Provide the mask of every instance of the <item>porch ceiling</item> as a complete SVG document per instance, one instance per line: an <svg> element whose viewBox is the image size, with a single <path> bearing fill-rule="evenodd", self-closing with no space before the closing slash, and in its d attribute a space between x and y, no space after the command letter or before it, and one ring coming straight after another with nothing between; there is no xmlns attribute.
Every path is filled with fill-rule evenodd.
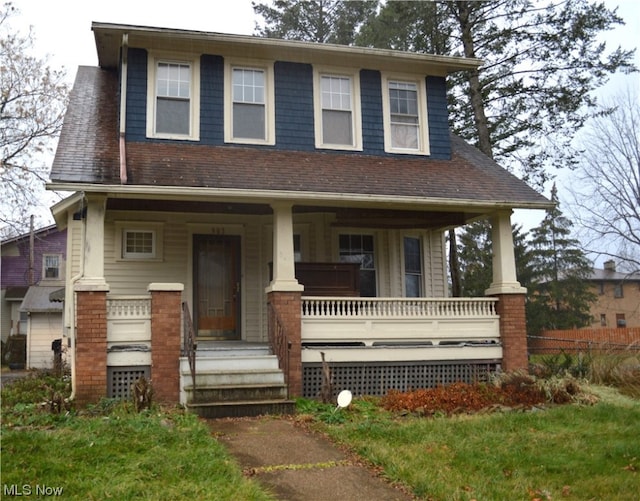
<svg viewBox="0 0 640 501"><path fill-rule="evenodd" d="M463 225L470 220L478 217L478 214L462 212L391 210L321 206L294 206L293 213L327 213L334 214L336 218L332 225L336 227L350 227L396 229L432 229ZM111 210L195 213L224 214L265 215L273 214L270 206L266 204L207 202L168 200L109 198L106 207Z"/></svg>

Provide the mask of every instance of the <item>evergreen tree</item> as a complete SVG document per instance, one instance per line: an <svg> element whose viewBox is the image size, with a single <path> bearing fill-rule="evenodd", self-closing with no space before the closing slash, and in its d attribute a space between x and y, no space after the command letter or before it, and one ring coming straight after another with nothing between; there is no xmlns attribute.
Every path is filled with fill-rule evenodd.
<svg viewBox="0 0 640 501"><path fill-rule="evenodd" d="M586 280L592 272L592 265L580 248L578 241L570 237L572 224L560 211L556 186L554 185L551 194L552 200L556 205L551 209L547 210L547 214L539 226L531 230L531 243L534 252L535 280L527 306L527 317L528 333L535 335L546 329L571 329L585 326L590 323L590 306L596 298Z"/></svg>
<svg viewBox="0 0 640 501"><path fill-rule="evenodd" d="M465 226L460 236L458 250L462 280L462 297L482 297L493 281L493 258L491 225L487 219ZM532 285L534 273L532 251L527 241L527 233L522 231L522 225L512 225L517 278L521 285L529 289Z"/></svg>
<svg viewBox="0 0 640 501"><path fill-rule="evenodd" d="M275 0L269 3L260 3L252 2L254 12L264 17L264 26L256 25L256 34L265 37L347 45L352 45L360 28L365 21L376 12L378 0L366 1L313 0Z"/></svg>
<svg viewBox="0 0 640 501"><path fill-rule="evenodd" d="M530 0L490 0L485 1L386 2L376 17L363 27L357 41L366 45L483 59L484 63L479 69L450 75L450 107L452 128L462 137L477 145L481 151L534 186L542 187L551 176L551 166L575 166L577 152L570 145L575 132L580 129L596 104L591 92L604 84L615 71L634 71L633 52L618 48L609 52L598 36L624 22L614 12L605 8L604 4L585 0L555 0L545 4Z"/></svg>

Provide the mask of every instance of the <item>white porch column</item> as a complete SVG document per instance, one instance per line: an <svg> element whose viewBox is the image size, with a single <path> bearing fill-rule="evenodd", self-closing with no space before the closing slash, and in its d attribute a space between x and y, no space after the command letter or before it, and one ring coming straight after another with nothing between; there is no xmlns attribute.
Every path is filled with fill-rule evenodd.
<svg viewBox="0 0 640 501"><path fill-rule="evenodd" d="M277 291L301 291L305 288L299 283L295 277L295 264L293 238L292 204L285 202L277 202L271 204L273 211L273 276L270 284L266 290L267 293Z"/></svg>
<svg viewBox="0 0 640 501"><path fill-rule="evenodd" d="M83 276L76 283L75 290L108 290L108 286L104 277L104 225L107 197L101 194L95 195L91 194L86 196L86 209L85 230L83 261Z"/></svg>
<svg viewBox="0 0 640 501"><path fill-rule="evenodd" d="M490 286L485 292L486 295L507 294L521 294L526 293L526 289L517 281L513 238L512 229L510 220L511 210L506 210L495 213L491 219L492 228L493 276L493 281Z"/></svg>

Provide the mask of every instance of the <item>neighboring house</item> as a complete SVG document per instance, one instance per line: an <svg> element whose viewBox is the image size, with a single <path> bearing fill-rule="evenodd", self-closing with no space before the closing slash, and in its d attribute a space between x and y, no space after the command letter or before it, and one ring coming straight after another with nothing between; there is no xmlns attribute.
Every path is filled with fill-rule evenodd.
<svg viewBox="0 0 640 501"><path fill-rule="evenodd" d="M596 303L591 307L592 328L608 328L640 327L640 273L630 274L616 271L615 260L605 261L603 269L594 269L589 281L593 284L593 291L597 296Z"/></svg>
<svg viewBox="0 0 640 501"><path fill-rule="evenodd" d="M8 343L10 336L26 336L25 355L20 363L29 368L53 368L52 341L62 338L62 303L51 300L50 295L64 288L65 283L66 253L66 230L59 231L54 225L31 233L8 239L2 242L1 254L1 286L2 290L1 305L1 323L2 341Z"/></svg>
<svg viewBox="0 0 640 501"><path fill-rule="evenodd" d="M75 398L81 403L128 395L130 384L143 374L151 378L157 400L188 403L206 416L261 412L247 403L248 395L273 403L267 410L277 410L286 396L316 396L323 388L323 355L331 371L334 389L374 394L484 376L492 370L527 369L524 291L516 278L510 217L513 208L547 209L549 201L449 131L445 78L450 72L475 70L481 60L161 28L92 23L100 68L79 67L52 170L49 188L77 193L53 208L58 227L68 230L67 287L65 305ZM495 277L486 298L449 298L444 231L480 218L492 219Z"/></svg>

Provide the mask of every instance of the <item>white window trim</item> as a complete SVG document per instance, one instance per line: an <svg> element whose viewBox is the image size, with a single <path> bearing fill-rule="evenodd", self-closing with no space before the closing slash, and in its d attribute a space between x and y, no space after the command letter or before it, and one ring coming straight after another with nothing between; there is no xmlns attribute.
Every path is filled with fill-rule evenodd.
<svg viewBox="0 0 640 501"><path fill-rule="evenodd" d="M42 255L42 275L41 273L42 280L48 281L61 280L62 278L62 255L58 253L48 253ZM47 277L46 274L47 267L46 266L46 257L58 257L58 277Z"/></svg>
<svg viewBox="0 0 640 501"><path fill-rule="evenodd" d="M314 66L313 70L314 102L315 146L319 149L347 150L358 151L362 151L362 127L361 104L359 71L346 71L342 68L337 68L322 66ZM353 145L324 143L323 140L322 103L321 76L332 76L349 78L351 82L352 116L352 127Z"/></svg>
<svg viewBox="0 0 640 501"><path fill-rule="evenodd" d="M128 222L123 221L119 222L115 222L115 261L140 261L159 262L163 261L164 224L155 222ZM124 236L126 232L153 232L153 250L151 254L129 255L125 255L123 244L125 240Z"/></svg>
<svg viewBox="0 0 640 501"><path fill-rule="evenodd" d="M200 57L187 57L183 54L159 53L149 52L147 65L148 69L147 74L147 102L146 133L147 137L152 138L180 140L199 141L200 135ZM188 64L191 68L190 109L190 134L178 134L156 133L155 129L156 125L156 74L157 66L159 62L181 64Z"/></svg>
<svg viewBox="0 0 640 501"><path fill-rule="evenodd" d="M421 155L430 155L430 151L427 108L427 97L425 77L415 75L382 73L382 94L383 114L384 132L385 152L389 153ZM419 141L420 145L419 149L399 148L392 147L391 127L390 118L389 85L389 81L396 81L412 83L417 85Z"/></svg>
<svg viewBox="0 0 640 501"><path fill-rule="evenodd" d="M275 91L273 61L238 59L231 59L225 58L224 79L224 139L226 143L270 145L275 145ZM265 139L237 138L233 138L233 95L232 74L234 68L253 69L265 71L265 124L266 128Z"/></svg>

